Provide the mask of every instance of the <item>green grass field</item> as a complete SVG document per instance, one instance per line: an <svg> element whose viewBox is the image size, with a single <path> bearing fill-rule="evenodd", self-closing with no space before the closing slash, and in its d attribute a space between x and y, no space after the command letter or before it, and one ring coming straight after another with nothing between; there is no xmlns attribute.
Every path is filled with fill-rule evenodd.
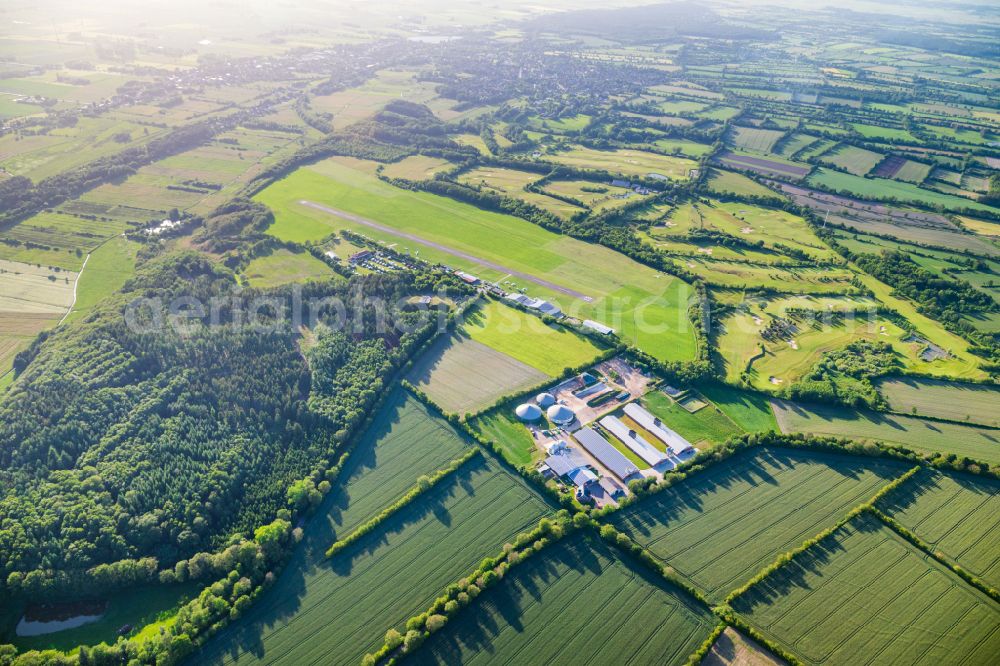
<svg viewBox="0 0 1000 666"><path fill-rule="evenodd" d="M838 167L858 176L864 176L886 157L882 154L846 144L842 144L833 150L823 155L821 161Z"/></svg>
<svg viewBox="0 0 1000 666"><path fill-rule="evenodd" d="M558 376L566 367L577 367L596 357L602 350L590 339L558 325L547 325L538 317L506 305L496 300L490 300L466 313L461 332L474 340L502 353L510 356L550 376Z"/></svg>
<svg viewBox="0 0 1000 666"><path fill-rule="evenodd" d="M540 179L544 174L505 168L487 166L475 168L460 175L457 179L460 183L480 188L493 194L512 197L533 205L561 217L567 218L585 209L540 193L524 190L525 186Z"/></svg>
<svg viewBox="0 0 1000 666"><path fill-rule="evenodd" d="M503 396L537 385L547 379L549 375L464 335L444 335L416 361L407 378L447 412L462 415L476 412L487 407Z"/></svg>
<svg viewBox="0 0 1000 666"><path fill-rule="evenodd" d="M782 400L772 400L772 406L782 432L799 432L863 440L878 440L923 453L953 453L960 457L967 457L992 464L1000 464L1000 432L976 427L929 421L914 417L894 415L822 405L805 405Z"/></svg>
<svg viewBox="0 0 1000 666"><path fill-rule="evenodd" d="M523 272L582 293L594 300L586 301L532 283L528 283L426 244L419 246L421 258L439 261L491 280L513 281L532 295L556 302L569 314L606 323L653 356L665 360L685 360L695 357L696 335L687 317L687 303L692 291L686 283L646 267L611 250L548 231L519 218L489 212L440 196L395 188L374 178L374 163L333 159L299 170L256 196L276 212L276 222L268 232L280 238L299 242L322 239L332 231L347 228L406 248L413 243L395 235L300 205L299 200L306 199L360 215L403 232Z"/></svg>
<svg viewBox="0 0 1000 666"><path fill-rule="evenodd" d="M531 433L515 416L513 405L488 412L477 417L470 422L470 426L483 437L494 441L499 445L505 459L515 466L526 466L543 458L543 452L536 446Z"/></svg>
<svg viewBox="0 0 1000 666"><path fill-rule="evenodd" d="M662 582L636 564L624 562L619 555L594 537L575 535L544 550L516 568L500 584L484 593L403 663L414 664L575 663L583 653L591 663L632 663L683 664L716 624L713 616L690 597Z"/></svg>
<svg viewBox="0 0 1000 666"><path fill-rule="evenodd" d="M939 205L956 210L969 209L996 212L998 209L960 197L922 189L911 183L879 178L867 178L821 168L815 171L807 180L809 184L822 186L838 191L844 190L863 198L885 199L891 197L901 201L915 202L933 206Z"/></svg>
<svg viewBox="0 0 1000 666"><path fill-rule="evenodd" d="M748 432L773 431L778 432L778 427L768 398L761 394L737 389L723 384L699 385L700 392L742 429Z"/></svg>
<svg viewBox="0 0 1000 666"><path fill-rule="evenodd" d="M871 497L878 489L906 470L903 464L837 455L769 448L743 452L667 490L659 492L610 516L608 520L716 601L738 587L777 556L836 522L851 508Z"/></svg>
<svg viewBox="0 0 1000 666"><path fill-rule="evenodd" d="M861 665L891 663L920 664L989 664L1000 651L1000 606L871 517L860 516L790 564L782 568L733 602L733 608L764 634L788 648L800 659L809 664L836 663Z"/></svg>
<svg viewBox="0 0 1000 666"><path fill-rule="evenodd" d="M330 267L306 251L293 252L280 247L270 254L254 258L244 270L244 275L249 285L258 288L268 288L290 283L321 279L341 279Z"/></svg>
<svg viewBox="0 0 1000 666"><path fill-rule="evenodd" d="M122 237L114 237L92 252L84 270L81 274L77 286L76 302L71 313L67 318L67 323L84 314L105 298L117 292L134 273L136 264L136 255L139 245Z"/></svg>
<svg viewBox="0 0 1000 666"><path fill-rule="evenodd" d="M277 581L241 618L214 637L197 656L200 664L240 663L299 664L306 663L357 664L363 655L378 648L388 627L402 628L403 621L426 608L445 587L473 570L485 554L498 552L503 543L534 525L550 508L525 485L488 457L477 457L329 561L323 554L335 538L331 523L336 523L342 499L335 497L321 505L317 517L307 525L304 539ZM433 455L441 437L456 438L455 434L430 436L409 435L412 459L421 464L420 453ZM419 469L400 463L395 465L403 491L414 483ZM374 512L399 496L374 486L383 501L370 504ZM353 498L366 498L365 490L348 481L346 491ZM389 434L405 426L403 420L389 423ZM374 461L375 474L383 460Z"/></svg>
<svg viewBox="0 0 1000 666"><path fill-rule="evenodd" d="M918 378L899 377L880 380L877 384L878 389L888 402L892 410L902 413L919 415L1000 427L1000 387L990 385L970 384Z"/></svg>
<svg viewBox="0 0 1000 666"><path fill-rule="evenodd" d="M762 153L770 153L773 145L786 133L780 130L773 130L756 128L733 126L732 143L736 148L753 152Z"/></svg>
<svg viewBox="0 0 1000 666"><path fill-rule="evenodd" d="M621 187L615 187L609 184L583 180L557 180L545 183L544 190L551 193L575 199L583 203L594 212L599 213L631 204L644 197Z"/></svg>
<svg viewBox="0 0 1000 666"><path fill-rule="evenodd" d="M1000 555L996 548L1000 534L1000 482L994 479L956 473L948 473L924 469L880 500L878 507L933 547L994 588L1000 587Z"/></svg>
<svg viewBox="0 0 1000 666"><path fill-rule="evenodd" d="M689 412L660 391L653 391L642 397L642 402L653 414L699 449L704 449L724 441L730 437L741 434L743 430L723 412L710 404L693 413Z"/></svg>
<svg viewBox="0 0 1000 666"><path fill-rule="evenodd" d="M656 148L671 154L675 153L689 157L695 158L699 158L709 153L712 149L712 145L695 142L691 140L668 138L655 141L652 145Z"/></svg>
<svg viewBox="0 0 1000 666"><path fill-rule="evenodd" d="M708 189L713 192L720 193L731 193L739 195L758 196L776 196L773 191L742 174L719 169L712 169L708 182Z"/></svg>

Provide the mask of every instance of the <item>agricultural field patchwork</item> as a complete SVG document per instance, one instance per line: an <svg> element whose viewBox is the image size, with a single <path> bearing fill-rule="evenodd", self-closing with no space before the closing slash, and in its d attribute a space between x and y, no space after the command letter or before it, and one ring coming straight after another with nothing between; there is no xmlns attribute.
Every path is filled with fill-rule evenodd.
<svg viewBox="0 0 1000 666"><path fill-rule="evenodd" d="M433 635L406 663L423 664L473 664L531 662L570 663L581 653L598 663L634 663L683 664L714 627L716 619L694 599L654 577L635 562L622 560L622 556L593 537L573 536L548 547L513 569L503 582L480 596L443 630Z"/></svg>
<svg viewBox="0 0 1000 666"><path fill-rule="evenodd" d="M981 478L966 474L941 472L924 469L879 501L877 508L901 523L904 527L993 588L1000 588L1000 554L996 549L1000 534L1000 484L996 479Z"/></svg>
<svg viewBox="0 0 1000 666"><path fill-rule="evenodd" d="M1000 610L995 602L968 585L961 578L903 540L870 515L858 517L734 601L732 607L767 637L777 641L806 663L840 663L862 664L883 663L934 664L944 662L987 664L1000 649Z"/></svg>
<svg viewBox="0 0 1000 666"><path fill-rule="evenodd" d="M691 359L695 352L695 336L687 316L687 302L693 290L683 281L650 269L607 248L553 233L519 218L490 212L436 195L396 188L375 179L373 162L331 159L299 170L263 191L256 198L274 209L277 221L268 231L279 238L299 242L322 239L333 231L347 228L396 247L419 249L419 257L465 270L490 281L499 281L508 290L525 289L529 296L543 298L559 304L565 313L606 323L653 356L663 359ZM362 216L380 225L363 224L301 204L304 199Z"/></svg>
<svg viewBox="0 0 1000 666"><path fill-rule="evenodd" d="M428 607L445 586L472 571L486 553L498 553L504 542L533 526L548 510L547 505L523 484L488 458L477 457L383 523L377 529L328 560L322 554L333 541L331 503L324 502L288 565L273 587L254 604L244 616L214 637L198 656L203 664L256 663L298 664L317 660L339 664L357 664L364 654L380 647L387 627L401 628L406 619ZM435 444L432 438L415 439L418 449ZM412 469L406 471L411 485L417 480ZM396 498L385 495L385 505Z"/></svg>
<svg viewBox="0 0 1000 666"><path fill-rule="evenodd" d="M769 447L742 452L666 490L658 492L609 516L608 521L647 549L716 602L741 585L780 554L833 524L854 506L867 500L881 487L907 470L905 464Z"/></svg>

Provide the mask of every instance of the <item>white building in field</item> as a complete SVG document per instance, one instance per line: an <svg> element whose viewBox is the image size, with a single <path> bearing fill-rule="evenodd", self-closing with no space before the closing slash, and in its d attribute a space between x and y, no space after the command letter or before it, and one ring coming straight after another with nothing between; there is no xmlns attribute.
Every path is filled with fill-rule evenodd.
<svg viewBox="0 0 1000 666"><path fill-rule="evenodd" d="M635 401L625 406L624 413L631 418L640 426L664 442L670 452L676 456L692 452L694 448L686 439L666 426L663 422Z"/></svg>

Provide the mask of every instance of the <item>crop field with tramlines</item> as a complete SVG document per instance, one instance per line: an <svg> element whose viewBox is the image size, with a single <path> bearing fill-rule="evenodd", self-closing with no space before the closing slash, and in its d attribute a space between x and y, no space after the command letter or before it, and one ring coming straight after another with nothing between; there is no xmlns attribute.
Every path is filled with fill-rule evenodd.
<svg viewBox="0 0 1000 666"><path fill-rule="evenodd" d="M1000 608L995 601L965 583L961 578L910 544L870 515L861 515L807 551L805 555L777 570L732 603L733 608L766 636L783 644L798 658L810 664L830 663L863 665L880 663L935 664L946 663L989 664L1000 651Z"/></svg>
<svg viewBox="0 0 1000 666"><path fill-rule="evenodd" d="M407 378L447 412L458 414L474 413L490 405L501 397L539 384L549 378L547 374L465 335L443 335L416 363Z"/></svg>
<svg viewBox="0 0 1000 666"><path fill-rule="evenodd" d="M708 635L716 622L709 611L683 592L658 579L639 565L592 537L573 536L548 547L516 567L495 587L484 593L443 630L433 635L406 663L422 664L571 663L582 653L595 663L633 663L682 664Z"/></svg>
<svg viewBox="0 0 1000 666"><path fill-rule="evenodd" d="M994 479L980 478L971 475L923 470L880 500L878 507L934 548L992 587L1000 589L1000 552L996 549L1000 539L1000 482Z"/></svg>
<svg viewBox="0 0 1000 666"><path fill-rule="evenodd" d="M1000 463L1000 451L995 430L963 425L926 420L915 417L852 409L836 406L812 404L798 404L782 400L773 400L772 405L781 431L787 433L803 432L845 438L880 441L926 453L940 452L987 462L993 464Z"/></svg>
<svg viewBox="0 0 1000 666"><path fill-rule="evenodd" d="M364 654L380 646L387 627L402 628L403 621L426 608L445 586L472 571L485 554L498 552L505 541L532 527L550 509L532 490L489 458L477 457L337 555L327 560L322 553L333 543L333 531L323 519L312 521L304 539L278 581L239 620L213 638L199 656L199 664L256 663L304 663L357 664ZM436 436L412 439L416 451L433 452ZM413 466L393 465L406 479L404 490L415 481ZM320 507L333 520L341 511L335 498ZM354 489L349 481L344 488L350 497L365 498L364 488ZM383 505L396 499L385 492ZM373 512L383 507L372 505Z"/></svg>
<svg viewBox="0 0 1000 666"><path fill-rule="evenodd" d="M966 384L919 378L888 378L878 382L878 388L893 410L902 413L934 417L1000 427L1000 387L980 384Z"/></svg>
<svg viewBox="0 0 1000 666"><path fill-rule="evenodd" d="M721 600L728 592L740 586L780 554L835 523L851 508L867 500L881 487L907 470L905 465L831 454L807 453L777 448L767 448L741 453L698 474L669 489L657 493L610 516L608 520L705 593L711 600Z"/></svg>

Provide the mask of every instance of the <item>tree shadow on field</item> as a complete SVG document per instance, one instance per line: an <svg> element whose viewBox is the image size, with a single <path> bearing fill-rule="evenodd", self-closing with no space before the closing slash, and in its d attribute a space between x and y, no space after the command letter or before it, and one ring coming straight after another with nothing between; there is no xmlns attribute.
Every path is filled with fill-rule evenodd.
<svg viewBox="0 0 1000 666"><path fill-rule="evenodd" d="M282 629L298 614L303 611L303 600L307 595L308 587L327 577L345 578L351 575L356 562L372 555L389 544L394 536L431 516L446 526L451 526L452 517L446 506L452 498L463 493L474 494L475 488L473 477L489 469L485 458L480 456L471 460L331 559L324 552L336 541L335 528L339 523L339 513L346 506L344 495L339 491L331 492L305 528L303 541L273 585L254 602L243 616L212 639L190 664L219 664L227 658L234 660L249 654L261 659L267 656L264 641L267 635ZM401 403L389 408L390 417L375 424L363 443L374 441L398 420ZM359 460L351 462L354 472L374 463L368 452L360 451Z"/></svg>
<svg viewBox="0 0 1000 666"><path fill-rule="evenodd" d="M819 542L810 546L806 552L797 556L793 561L784 565L753 586L749 591L738 597L732 603L733 609L742 614L751 614L757 608L777 602L795 590L813 590L809 580L823 579L825 575L836 575L826 568L835 557L848 553L843 543L855 533L880 532L884 527L881 522L867 514L858 516Z"/></svg>
<svg viewBox="0 0 1000 666"><path fill-rule="evenodd" d="M442 630L432 635L418 653L420 663L453 664L460 663L471 654L481 653L497 660L503 659L504 655L497 654L495 640L503 631L512 631L518 634L526 632L551 633L553 627L558 625L558 613L577 613L576 607L548 609L542 624L525 624L524 613L529 606L547 601L546 592L556 580L575 571L584 576L588 574L598 576L606 570L597 552L607 552L607 547L592 536L577 534L544 549L513 569L504 579L485 591ZM599 605L602 599L586 599L590 604ZM403 660L403 664L416 663L416 659ZM552 640L559 640L558 634L552 634Z"/></svg>

